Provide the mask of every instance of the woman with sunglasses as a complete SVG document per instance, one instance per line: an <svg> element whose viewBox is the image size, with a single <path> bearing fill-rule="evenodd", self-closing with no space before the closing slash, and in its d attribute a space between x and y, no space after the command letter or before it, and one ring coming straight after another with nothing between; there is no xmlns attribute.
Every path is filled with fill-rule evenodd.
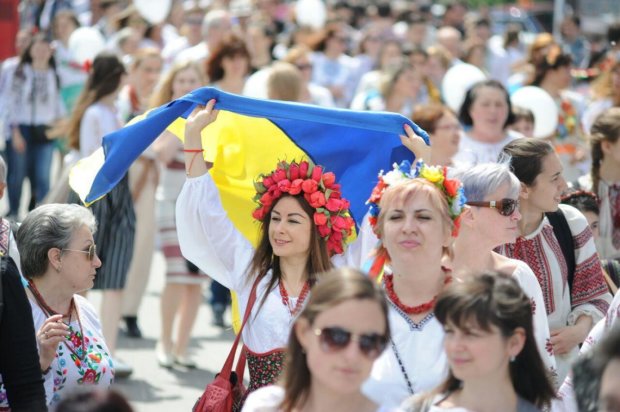
<svg viewBox="0 0 620 412"><path fill-rule="evenodd" d="M295 321L291 331L287 350L286 363L280 384L262 388L250 395L243 409L244 412L271 411L288 412L302 410L306 411L373 412L390 410L379 406L362 394L360 387L369 374L375 359L383 352L389 341L388 310L384 295L378 286L361 272L350 268L341 268L325 273L321 281L314 286L307 305Z"/></svg>
<svg viewBox="0 0 620 412"><path fill-rule="evenodd" d="M445 378L447 371L446 357L440 346L444 333L434 314L434 306L437 296L452 279L450 270L443 266L442 260L452 255L452 242L458 231L458 219L464 207L465 200L459 180L446 178L446 168L430 167L420 163L412 173L410 164L405 162L381 177L370 198L370 223L380 241L369 274L374 275L384 270L382 282L388 298L390 328L392 336L387 349L376 361L369 379L364 386L364 393L376 402L395 407L412 394L435 387Z"/></svg>
<svg viewBox="0 0 620 412"><path fill-rule="evenodd" d="M114 366L102 332L99 319L93 306L80 294L92 288L97 270L101 265L101 261L97 255L93 235L96 230L95 218L89 209L75 204L48 204L39 207L28 214L19 228L16 239L20 255L23 274L28 281L27 293L30 301L39 354L40 367L43 377L48 406L53 409L66 393L82 385L98 385L105 388L110 386L114 378ZM0 392L0 399L5 399Z"/></svg>
<svg viewBox="0 0 620 412"><path fill-rule="evenodd" d="M445 332L443 344L450 368L447 379L429 394L412 398L403 404L404 410L420 412L460 411L464 412L478 411L535 412L549 406L555 395L535 343L530 299L522 290L515 279L505 274L494 272L483 272L462 282L455 282L440 295L434 312Z"/></svg>
<svg viewBox="0 0 620 412"><path fill-rule="evenodd" d="M535 342L545 365L552 375L556 373L556 365L550 342L549 326L541 288L531 268L523 261L506 257L495 252L494 249L506 243L514 242L518 235L518 222L522 219L518 209L519 203L520 182L515 175L511 173L507 164L488 163L475 166L456 174L462 182L468 206L462 214L459 234L454 244L454 258L451 264L454 277L464 280L476 273L487 271L509 274L515 278L532 303Z"/></svg>
<svg viewBox="0 0 620 412"><path fill-rule="evenodd" d="M571 362L578 352L578 345L582 343L593 325L604 316L611 300L602 272L591 231L585 218L577 209L567 205L560 205L561 195L566 189L566 183L562 175L562 165L551 144L541 139L519 139L509 143L502 152L509 156L511 169L521 182L520 211L522 218L518 223L520 236L514 241L501 246L497 251L506 256L524 261L534 271L542 290L551 333L551 340L558 370L558 382L563 382ZM555 221L554 228L550 219Z"/></svg>

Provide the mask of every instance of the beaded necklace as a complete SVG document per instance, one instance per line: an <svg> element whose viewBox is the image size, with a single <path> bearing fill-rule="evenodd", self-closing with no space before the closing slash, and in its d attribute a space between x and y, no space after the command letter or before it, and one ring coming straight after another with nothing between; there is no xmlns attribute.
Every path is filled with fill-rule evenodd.
<svg viewBox="0 0 620 412"><path fill-rule="evenodd" d="M279 288L282 299L282 303L287 307L292 317L293 317L299 313L308 294L310 290L310 286L308 281L304 282L304 285L298 297L297 303L294 308L292 308L290 302L288 293L281 280L279 283Z"/></svg>
<svg viewBox="0 0 620 412"><path fill-rule="evenodd" d="M70 331L69 335L65 336L65 340L71 343L71 345L65 344L65 345L80 361L84 360L86 353L86 348L84 339L83 330L78 310L75 304L74 298L72 296L69 309L68 314L63 314L63 318L68 316L68 321L67 325ZM34 283L30 279L28 282L29 288L33 295L38 305L47 316L59 315L59 313L55 311L47 304ZM72 314L75 309L78 326L78 331L74 331L70 324L72 315ZM79 353L81 349L81 356Z"/></svg>
<svg viewBox="0 0 620 412"><path fill-rule="evenodd" d="M384 277L385 281L384 280L386 292L390 300L402 311L408 315L415 315L425 313L433 309L436 303L437 299L437 294L429 301L416 306L409 306L402 303L397 295L394 290L393 275L387 275L387 273ZM446 276L444 282L444 286L451 282L452 278L451 276Z"/></svg>

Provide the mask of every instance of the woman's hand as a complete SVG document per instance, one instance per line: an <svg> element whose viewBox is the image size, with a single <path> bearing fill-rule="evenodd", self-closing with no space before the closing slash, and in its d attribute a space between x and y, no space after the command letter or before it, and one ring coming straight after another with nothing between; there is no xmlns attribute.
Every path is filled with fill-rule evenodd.
<svg viewBox="0 0 620 412"><path fill-rule="evenodd" d="M18 127L13 128L11 143L14 150L18 153L24 153L26 149L26 144L25 140L20 132Z"/></svg>
<svg viewBox="0 0 620 412"><path fill-rule="evenodd" d="M409 124L404 124L404 129L407 135L401 135L400 137L402 144L410 150L414 155L416 160L423 159L426 164L431 164L431 147L427 145L423 138L422 138L415 133Z"/></svg>
<svg viewBox="0 0 620 412"><path fill-rule="evenodd" d="M219 110L214 110L214 106L216 102L215 99L211 99L205 107L197 106L187 119L185 129L185 138L184 143L185 149L198 149L202 148L201 137L201 131L216 120Z"/></svg>
<svg viewBox="0 0 620 412"><path fill-rule="evenodd" d="M559 328L551 331L551 336L550 340L553 346L554 352L555 354L562 355L569 353L572 349L583 342L586 338L592 326L592 319L590 316L582 315L577 320L575 325Z"/></svg>
<svg viewBox="0 0 620 412"><path fill-rule="evenodd" d="M36 335L39 346L39 352L41 367L42 371L47 369L51 364L55 357L58 344L64 340L68 333L69 327L61 321L63 316L60 314L53 315L46 319Z"/></svg>

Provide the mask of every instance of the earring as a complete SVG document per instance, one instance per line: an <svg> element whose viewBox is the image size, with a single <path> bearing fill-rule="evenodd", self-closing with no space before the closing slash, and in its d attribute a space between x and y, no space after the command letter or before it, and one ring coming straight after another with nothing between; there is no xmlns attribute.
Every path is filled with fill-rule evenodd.
<svg viewBox="0 0 620 412"><path fill-rule="evenodd" d="M511 356L510 358L510 362L515 362L516 358L516 356Z"/></svg>

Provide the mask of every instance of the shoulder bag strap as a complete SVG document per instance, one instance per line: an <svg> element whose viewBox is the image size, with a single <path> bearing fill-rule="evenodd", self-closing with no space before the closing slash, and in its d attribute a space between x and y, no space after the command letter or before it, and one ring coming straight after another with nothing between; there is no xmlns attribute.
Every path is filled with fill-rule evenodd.
<svg viewBox="0 0 620 412"><path fill-rule="evenodd" d="M257 286L261 278L259 276L255 281L252 287L247 306L245 311L244 318L238 333L235 339L229 354L223 367L220 374L224 379L230 379L231 372L239 341L241 337L243 329L250 316L252 308L256 300L256 292ZM245 351L243 351L239 359L237 366L237 371L241 363L243 367L241 371L245 370Z"/></svg>
<svg viewBox="0 0 620 412"><path fill-rule="evenodd" d="M2 279L7 269L8 260L8 256L1 256L0 259L0 323L2 320L2 314L4 306L4 302L3 285Z"/></svg>
<svg viewBox="0 0 620 412"><path fill-rule="evenodd" d="M558 241L567 265L568 271L568 282L569 290L572 296L572 290L574 275L576 267L576 262L573 237L568 223L561 209L558 209L558 211L545 213L552 226L554 233Z"/></svg>

